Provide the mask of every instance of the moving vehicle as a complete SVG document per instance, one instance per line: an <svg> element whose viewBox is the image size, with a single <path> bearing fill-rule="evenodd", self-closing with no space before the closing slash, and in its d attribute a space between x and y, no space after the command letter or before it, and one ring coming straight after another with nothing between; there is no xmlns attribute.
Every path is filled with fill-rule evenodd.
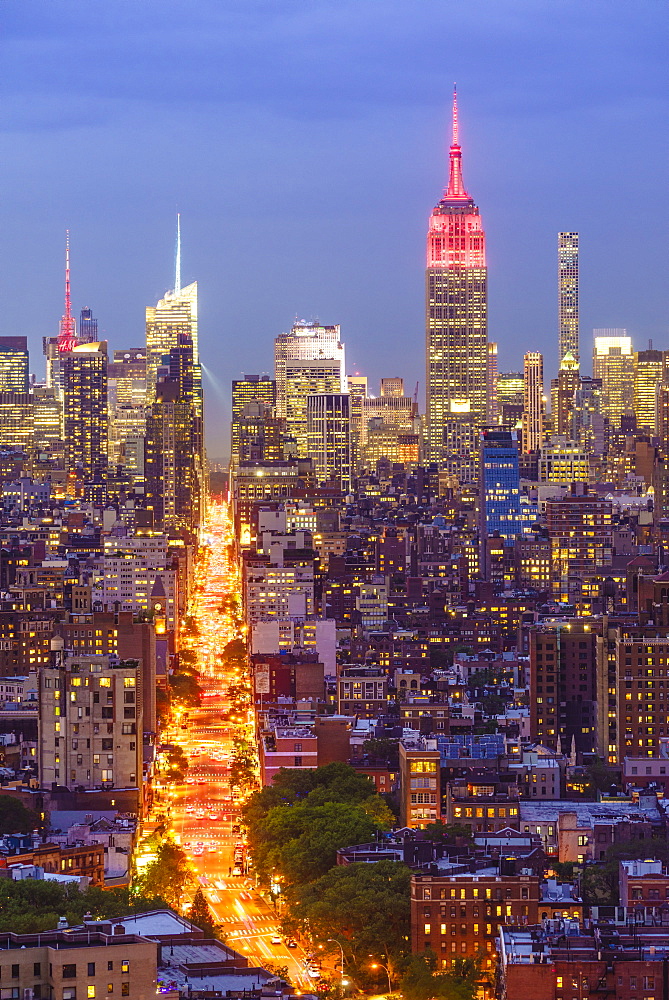
<svg viewBox="0 0 669 1000"><path fill-rule="evenodd" d="M273 934L271 937L271 944L275 945L279 945L282 943L282 939L280 935L278 934Z"/></svg>

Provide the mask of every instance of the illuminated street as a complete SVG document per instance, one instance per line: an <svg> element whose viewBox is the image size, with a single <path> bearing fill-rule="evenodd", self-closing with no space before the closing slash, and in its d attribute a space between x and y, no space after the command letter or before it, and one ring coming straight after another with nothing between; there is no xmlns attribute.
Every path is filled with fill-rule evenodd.
<svg viewBox="0 0 669 1000"><path fill-rule="evenodd" d="M244 682L243 676L221 662L220 654L227 642L238 637L234 603L225 599L239 592L238 570L229 558L230 527L226 505L211 505L208 527L210 547L208 559L197 569L197 594L191 610L200 632L195 638L182 640L182 649L190 647L196 652L200 683L203 689L202 706L174 719L169 739L180 744L190 760L186 784L171 789L171 825L175 838L185 850L212 911L232 947L247 955L253 964L271 962L287 967L292 981L306 985L303 951L299 946L289 949L284 942L271 944L278 933L278 922L271 907L254 888L254 880L240 873L235 861L235 846L243 842L239 830L239 811L248 790L230 785L230 763L235 737L254 742L252 716L247 709L236 715L227 690Z"/></svg>

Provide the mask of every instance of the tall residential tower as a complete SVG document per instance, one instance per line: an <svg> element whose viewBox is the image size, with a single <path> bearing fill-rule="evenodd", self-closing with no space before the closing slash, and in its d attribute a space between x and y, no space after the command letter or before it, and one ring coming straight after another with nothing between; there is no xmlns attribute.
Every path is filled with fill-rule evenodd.
<svg viewBox="0 0 669 1000"><path fill-rule="evenodd" d="M569 351L575 360L579 361L579 283L578 262L579 234L574 232L560 232L558 236L558 321L559 325L558 362L562 361Z"/></svg>
<svg viewBox="0 0 669 1000"><path fill-rule="evenodd" d="M444 466L461 482L471 481L477 475L478 427L486 423L488 367L487 306L487 272L485 256L485 237L478 208L465 189L461 169L461 148L459 144L457 98L454 94L453 111L453 136L449 154L450 171L447 189L430 216L427 243L426 296L426 402L428 460Z"/></svg>

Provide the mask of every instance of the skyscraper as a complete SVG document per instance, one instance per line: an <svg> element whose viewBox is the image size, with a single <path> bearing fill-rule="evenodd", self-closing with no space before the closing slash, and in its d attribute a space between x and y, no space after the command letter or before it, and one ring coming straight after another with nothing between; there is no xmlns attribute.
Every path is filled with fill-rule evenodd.
<svg viewBox="0 0 669 1000"><path fill-rule="evenodd" d="M28 392L29 372L29 361L26 337L18 336L0 337L0 392L11 392L24 393Z"/></svg>
<svg viewBox="0 0 669 1000"><path fill-rule="evenodd" d="M269 436L273 442L278 436L278 422L274 416L276 397L276 383L268 376L251 375L232 382L231 460L232 467L236 468L240 462L250 460L252 451L257 458L261 451L263 459L268 459L270 455L265 455L266 429L271 431ZM277 439L274 458L282 457L279 453L279 442ZM266 428L266 421L272 426ZM271 432L276 428L276 434Z"/></svg>
<svg viewBox="0 0 669 1000"><path fill-rule="evenodd" d="M488 342L488 364L487 405L487 420L488 424L493 425L497 424L499 420L498 385L499 372L498 371L498 345L494 342Z"/></svg>
<svg viewBox="0 0 669 1000"><path fill-rule="evenodd" d="M88 307L83 307L80 312L79 335L78 339L80 343L90 343L98 341L98 320L92 316L92 310Z"/></svg>
<svg viewBox="0 0 669 1000"><path fill-rule="evenodd" d="M551 411L553 433L567 437L571 437L572 414L574 403L574 394L580 387L581 381L578 362L569 350L561 359L557 378L551 381Z"/></svg>
<svg viewBox="0 0 669 1000"><path fill-rule="evenodd" d="M346 492L350 489L351 479L350 420L349 393L322 393L310 395L307 400L307 435L309 454L313 459L317 481L324 484L334 480L339 488Z"/></svg>
<svg viewBox="0 0 669 1000"><path fill-rule="evenodd" d="M558 361L560 362L569 351L577 362L579 359L579 281L578 264L579 234L574 232L560 232L558 236Z"/></svg>
<svg viewBox="0 0 669 1000"><path fill-rule="evenodd" d="M471 481L476 475L478 434L475 429L486 422L488 369L487 311L487 272L485 256L485 239L478 208L465 189L461 169L461 148L459 142L457 100L454 94L453 109L453 137L449 155L450 171L447 189L430 216L427 240L426 298L426 404L428 461L450 466L460 481ZM460 453L449 452L449 445L459 441L461 445Z"/></svg>
<svg viewBox="0 0 669 1000"><path fill-rule="evenodd" d="M616 430L620 429L622 417L633 412L634 360L631 340L624 329L594 329L593 377L602 381L602 403L601 412L609 421L612 428Z"/></svg>
<svg viewBox="0 0 669 1000"><path fill-rule="evenodd" d="M312 359L288 359L285 363L284 371L285 381L285 417L287 434L295 439L298 457L309 457L307 434L307 400L310 395L324 393L341 393L344 387L345 377L343 373L342 358L333 358L319 357ZM278 382L277 384L277 411L278 407Z"/></svg>
<svg viewBox="0 0 669 1000"><path fill-rule="evenodd" d="M99 342L74 346L73 350L61 354L61 368L63 384L65 453L69 496L102 497L107 469L108 426L107 415L107 342Z"/></svg>
<svg viewBox="0 0 669 1000"><path fill-rule="evenodd" d="M659 386L667 384L669 376L669 352L647 349L649 350L634 352L634 372L633 405L638 429L657 434L657 399Z"/></svg>
<svg viewBox="0 0 669 1000"><path fill-rule="evenodd" d="M294 324L289 333L280 334L275 340L274 365L275 369L277 417L288 417L289 395L286 382L288 366L294 374L299 367L299 362L328 361L338 361L339 386L331 390L314 388L311 392L330 391L340 392L346 389L345 366L345 349L340 340L340 325L324 326L317 322L308 322L302 321ZM327 369L334 371L334 367L330 364Z"/></svg>
<svg viewBox="0 0 669 1000"><path fill-rule="evenodd" d="M190 338L193 348L193 381L196 409L201 418L203 413L201 371L199 360L198 321L198 286L196 281L182 288L181 281L181 252L180 219L178 215L177 226L177 243L174 290L167 292L157 305L146 309L147 401L149 405L155 398L158 371L163 359L178 342L180 334L185 334Z"/></svg>
<svg viewBox="0 0 669 1000"><path fill-rule="evenodd" d="M527 352L524 357L524 404L522 422L522 450L527 453L538 451L543 441L544 425L543 370L543 355L538 352Z"/></svg>
<svg viewBox="0 0 669 1000"><path fill-rule="evenodd" d="M481 453L481 473L479 478L480 500L480 530L482 539L497 532L504 538L511 538L522 534L524 525L520 499L520 484L519 461L516 432L490 427L482 432Z"/></svg>

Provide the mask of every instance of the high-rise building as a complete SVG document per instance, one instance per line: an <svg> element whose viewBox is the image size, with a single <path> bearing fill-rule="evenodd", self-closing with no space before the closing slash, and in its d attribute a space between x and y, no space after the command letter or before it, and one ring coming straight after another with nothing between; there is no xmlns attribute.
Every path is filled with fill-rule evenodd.
<svg viewBox="0 0 669 1000"><path fill-rule="evenodd" d="M338 361L340 376L339 386L330 390L313 389L312 392L330 391L341 392L346 390L345 365L345 349L340 340L340 325L324 326L317 322L307 322L303 321L294 324L289 333L280 334L275 340L275 351L274 355L277 416L288 417L289 389L287 385L288 369L294 372L299 368L299 362L331 361ZM334 370L334 366L329 366L330 370Z"/></svg>
<svg viewBox="0 0 669 1000"><path fill-rule="evenodd" d="M33 444L34 422L32 399L28 392L21 393L0 391L0 448L21 448L29 454Z"/></svg>
<svg viewBox="0 0 669 1000"><path fill-rule="evenodd" d="M193 389L197 414L202 419L203 413L202 378L199 357L198 318L198 286L196 281L182 287L181 280L181 250L180 215L177 219L177 242L174 289L167 292L157 305L146 309L146 362L147 404L153 402L156 397L156 386L159 379L159 369L164 359L178 343L180 334L189 337L192 343L193 357Z"/></svg>
<svg viewBox="0 0 669 1000"><path fill-rule="evenodd" d="M576 442L559 435L555 435L541 445L538 466L538 480L542 483L560 484L568 486L574 482L587 482L589 478L589 469L588 454L585 448Z"/></svg>
<svg viewBox="0 0 669 1000"><path fill-rule="evenodd" d="M148 410L145 446L145 468L147 508L153 511L154 525L168 531L191 531L201 520L205 493L201 457L203 452L202 437L202 422L197 410L196 388L194 382L193 344L188 334L182 332L158 371L159 380L156 386L155 399Z"/></svg>
<svg viewBox="0 0 669 1000"><path fill-rule="evenodd" d="M404 397L404 380L400 377L395 377L393 378L381 378L381 397Z"/></svg>
<svg viewBox="0 0 669 1000"><path fill-rule="evenodd" d="M36 450L43 450L51 448L58 442L63 442L63 429L62 425L63 415L62 407L54 389L41 386L35 386L32 393L34 432L34 446Z"/></svg>
<svg viewBox="0 0 669 1000"><path fill-rule="evenodd" d="M634 369L634 358L631 339L624 329L594 329L593 377L602 380L602 414L607 417L613 430L620 429L622 418L633 413Z"/></svg>
<svg viewBox="0 0 669 1000"><path fill-rule="evenodd" d="M593 600L600 596L601 583L612 563L613 549L612 504L594 495L587 495L585 484L572 484L572 494L563 498L546 501L547 530L551 545L551 569L553 598L559 601L566 601L581 608L590 609Z"/></svg>
<svg viewBox="0 0 669 1000"><path fill-rule="evenodd" d="M307 400L310 395L326 393L331 394L338 394L342 392L345 379L342 363L343 357L333 358L320 357L312 359L289 359L285 361L284 368L285 401L284 405L287 437L294 439L297 457L309 457L307 436ZM278 385L277 381L277 412L278 410Z"/></svg>
<svg viewBox="0 0 669 1000"><path fill-rule="evenodd" d="M558 376L551 382L551 416L553 433L567 437L571 435L572 412L574 403L574 394L580 387L579 363L569 350L560 361Z"/></svg>
<svg viewBox="0 0 669 1000"><path fill-rule="evenodd" d="M657 404L658 388L662 385L666 385L669 380L669 352L650 349L634 353L634 369L633 406L636 419L637 429L656 434L658 430L657 411Z"/></svg>
<svg viewBox="0 0 669 1000"><path fill-rule="evenodd" d="M308 396L306 412L307 418L307 437L309 454L313 461L317 482L324 484L334 481L341 490L349 492L351 484L350 415L349 393L321 393Z"/></svg>
<svg viewBox="0 0 669 1000"><path fill-rule="evenodd" d="M90 343L98 341L98 323L97 319L93 317L92 310L88 307L83 307L80 312L79 333L78 337L79 343Z"/></svg>
<svg viewBox="0 0 669 1000"><path fill-rule="evenodd" d="M109 459L111 464L127 466L131 453L133 457L130 463L136 473L135 443L145 435L146 421L146 351L143 347L114 351L113 361L108 364L109 440Z"/></svg>
<svg viewBox="0 0 669 1000"><path fill-rule="evenodd" d="M530 634L530 734L532 739L554 750L571 748L572 740L578 753L596 751L596 726L598 713L597 694L597 637L590 623L573 619L569 621L545 623L533 629Z"/></svg>
<svg viewBox="0 0 669 1000"><path fill-rule="evenodd" d="M347 376L347 381L350 400L349 402L350 422L351 454L352 469L356 469L358 465L361 433L362 429L362 412L363 402L368 394L368 377L356 374Z"/></svg>
<svg viewBox="0 0 669 1000"><path fill-rule="evenodd" d="M574 232L563 232L558 234L558 322L559 326L558 343L558 360L560 363L569 351L578 363L579 357L579 275L578 266L579 234Z"/></svg>
<svg viewBox="0 0 669 1000"><path fill-rule="evenodd" d="M527 352L524 357L524 404L522 420L522 450L527 453L538 451L543 441L544 429L544 398L543 375L543 355L538 352Z"/></svg>
<svg viewBox="0 0 669 1000"><path fill-rule="evenodd" d="M599 457L603 456L606 450L608 421L602 414L601 389L601 380L582 376L580 380L580 385L574 395L574 405L572 413L571 437L580 444L588 454Z"/></svg>
<svg viewBox="0 0 669 1000"><path fill-rule="evenodd" d="M487 303L487 273L485 253L485 237L478 208L465 189L462 174L456 96L453 98L453 136L450 151L450 171L447 189L430 216L427 243L426 296L426 385L427 457L430 462L451 466L455 475L462 481L472 481L478 470L477 454L468 450L478 445L478 428L486 422L488 374ZM461 442L462 451L456 455L448 450L455 439ZM460 423L468 426L458 430Z"/></svg>
<svg viewBox="0 0 669 1000"><path fill-rule="evenodd" d="M479 479L480 499L479 507L480 515L480 533L482 539L496 532L504 538L512 538L523 533L524 521L521 509L520 492L519 457L516 432L494 428L489 428L482 431L481 450L481 471Z"/></svg>
<svg viewBox="0 0 669 1000"><path fill-rule="evenodd" d="M498 345L494 342L488 342L488 367L487 376L488 380L487 389L487 420L488 424L493 425L498 423L499 414L498 393Z"/></svg>
<svg viewBox="0 0 669 1000"><path fill-rule="evenodd" d="M0 337L0 391L5 392L27 393L29 382L29 359L26 337L18 336L14 337Z"/></svg>
<svg viewBox="0 0 669 1000"><path fill-rule="evenodd" d="M68 491L71 496L92 495L99 493L105 481L107 469L108 427L107 412L107 342L75 345L72 351L61 353L61 365L64 406L64 434Z"/></svg>
<svg viewBox="0 0 669 1000"><path fill-rule="evenodd" d="M143 674L141 662L136 660L124 661L109 656L65 654L62 639L53 639L52 665L41 668L39 675L39 764L41 780L49 787L53 785L74 789L138 788L142 779L143 700L142 695Z"/></svg>
<svg viewBox="0 0 669 1000"><path fill-rule="evenodd" d="M231 460L232 468L237 468L240 462L252 460L275 460L282 458L281 445L281 423L274 415L276 400L276 383L268 376L251 375L232 382ZM266 454L266 448L272 440L272 455ZM276 433L271 433L272 429L276 429Z"/></svg>

